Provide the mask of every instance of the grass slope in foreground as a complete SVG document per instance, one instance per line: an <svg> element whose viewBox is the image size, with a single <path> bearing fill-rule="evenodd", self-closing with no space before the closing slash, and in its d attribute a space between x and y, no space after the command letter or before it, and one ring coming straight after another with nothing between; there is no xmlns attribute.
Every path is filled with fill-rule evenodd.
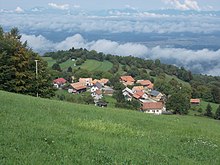
<svg viewBox="0 0 220 165"><path fill-rule="evenodd" d="M220 161L219 152L220 154L220 122L215 120L190 116L158 116L145 114L137 112L110 108L103 109L92 106L81 105L20 95L0 91L0 97L1 101L0 110L0 125L1 129L0 140L0 164L99 164L188 164L208 164L217 165Z"/></svg>

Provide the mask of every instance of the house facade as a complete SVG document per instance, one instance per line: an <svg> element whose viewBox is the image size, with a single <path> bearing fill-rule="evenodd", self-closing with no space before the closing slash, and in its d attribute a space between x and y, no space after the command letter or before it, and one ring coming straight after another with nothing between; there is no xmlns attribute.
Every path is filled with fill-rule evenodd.
<svg viewBox="0 0 220 165"><path fill-rule="evenodd" d="M66 83L68 81L63 78L59 78L54 80L53 81L54 87L58 88L62 88Z"/></svg>
<svg viewBox="0 0 220 165"><path fill-rule="evenodd" d="M163 103L161 102L144 102L146 103L142 103L141 110L142 111L145 113L148 113L159 114L157 115L161 114L166 111L166 109Z"/></svg>

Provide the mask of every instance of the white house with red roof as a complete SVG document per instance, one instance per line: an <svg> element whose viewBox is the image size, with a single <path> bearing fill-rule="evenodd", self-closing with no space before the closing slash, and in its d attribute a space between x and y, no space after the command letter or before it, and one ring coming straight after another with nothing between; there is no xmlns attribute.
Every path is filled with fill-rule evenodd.
<svg viewBox="0 0 220 165"><path fill-rule="evenodd" d="M68 81L63 78L58 78L54 80L53 81L54 87L59 88L63 87L66 83Z"/></svg>
<svg viewBox="0 0 220 165"><path fill-rule="evenodd" d="M166 109L163 103L161 102L146 102L142 103L142 105L141 110L146 113L150 113L159 114L157 115L162 114L162 112L166 111Z"/></svg>

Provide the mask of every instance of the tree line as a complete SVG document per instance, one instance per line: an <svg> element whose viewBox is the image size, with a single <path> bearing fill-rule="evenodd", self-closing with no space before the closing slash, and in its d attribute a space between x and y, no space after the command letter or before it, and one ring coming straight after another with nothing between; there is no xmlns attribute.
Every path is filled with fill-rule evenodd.
<svg viewBox="0 0 220 165"><path fill-rule="evenodd" d="M27 42L21 43L21 36L17 28L13 28L8 32L4 32L0 26L0 90L3 90L11 92L25 94L34 96L38 96L48 98L54 96L54 90L51 81L49 73L47 68L47 64L38 54L34 52L27 46ZM39 69L36 75L36 64L35 60L37 60L37 64Z"/></svg>
<svg viewBox="0 0 220 165"><path fill-rule="evenodd" d="M104 54L100 52L99 53L94 50L89 51L85 49L80 48L80 49L71 48L70 50L66 51L48 52L43 55L46 56L51 57L56 60L55 66L70 59L76 59L76 64L80 66L87 59L92 59L100 61L109 60L114 66L107 72L110 79L114 74L118 72L121 65L123 72L127 74L132 76L137 79L150 79L153 83L156 77L160 77L160 80L156 82L156 87L161 90L162 90L166 93L169 93L166 91L170 91L170 88L166 89L165 86L168 85L165 81L164 75L174 76L190 84L191 88L190 92L190 96L194 98L201 98L205 101L217 103L220 104L220 77L216 76L212 76L197 74L192 74L191 71L187 70L183 67L178 67L173 65L163 64L159 59L153 60L148 59L144 59L132 56L120 56L108 54ZM72 68L69 68L69 71L73 71L74 73L81 72L78 70L72 70ZM93 75L84 70L85 75ZM60 68L57 66L53 68Z"/></svg>

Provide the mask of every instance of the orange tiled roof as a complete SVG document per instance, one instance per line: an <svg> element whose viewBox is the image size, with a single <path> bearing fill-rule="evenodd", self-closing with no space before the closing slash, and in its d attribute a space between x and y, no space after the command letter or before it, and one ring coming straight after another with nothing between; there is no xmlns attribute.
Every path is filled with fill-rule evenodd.
<svg viewBox="0 0 220 165"><path fill-rule="evenodd" d="M153 89L154 85L152 82L151 84L147 86L147 88L152 89Z"/></svg>
<svg viewBox="0 0 220 165"><path fill-rule="evenodd" d="M91 83L92 82L92 78L79 78L79 82L85 83L86 82L90 82Z"/></svg>
<svg viewBox="0 0 220 165"><path fill-rule="evenodd" d="M109 80L109 79L102 78L100 81L102 82L100 83L107 84Z"/></svg>
<svg viewBox="0 0 220 165"><path fill-rule="evenodd" d="M75 83L70 84L74 89L78 90L86 88L86 86L85 86L80 82Z"/></svg>
<svg viewBox="0 0 220 165"><path fill-rule="evenodd" d="M140 99L141 97L141 96L135 93L134 95L133 93L133 97L137 99Z"/></svg>
<svg viewBox="0 0 220 165"><path fill-rule="evenodd" d="M134 94L136 94L142 97L145 93L143 91L139 91Z"/></svg>
<svg viewBox="0 0 220 165"><path fill-rule="evenodd" d="M146 102L144 103L143 104L142 108L143 110L154 109L162 109L163 107L163 103L161 102Z"/></svg>
<svg viewBox="0 0 220 165"><path fill-rule="evenodd" d="M126 86L135 84L134 83L134 82L129 81L122 83Z"/></svg>
<svg viewBox="0 0 220 165"><path fill-rule="evenodd" d="M144 90L144 87L142 86L135 86L131 89L134 91L140 91Z"/></svg>
<svg viewBox="0 0 220 165"><path fill-rule="evenodd" d="M139 83L144 86L147 86L151 84L151 81L149 80L140 80L136 82Z"/></svg>
<svg viewBox="0 0 220 165"><path fill-rule="evenodd" d="M134 78L131 76L121 76L121 80L126 82L130 81L131 82L135 82Z"/></svg>

